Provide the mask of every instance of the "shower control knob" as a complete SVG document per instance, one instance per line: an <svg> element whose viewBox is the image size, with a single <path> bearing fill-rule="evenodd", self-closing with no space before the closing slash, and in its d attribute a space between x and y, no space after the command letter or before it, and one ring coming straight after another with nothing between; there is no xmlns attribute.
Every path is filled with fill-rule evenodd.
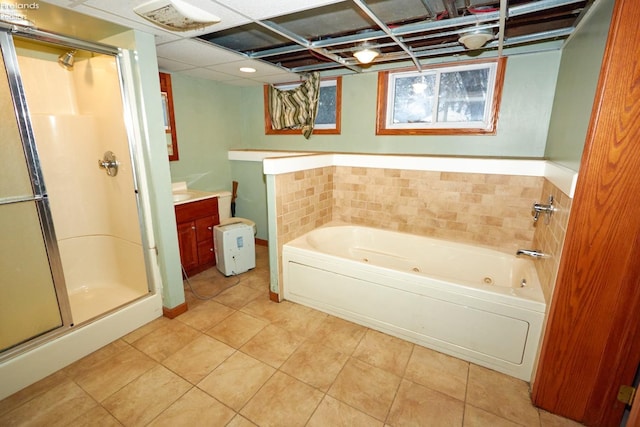
<svg viewBox="0 0 640 427"><path fill-rule="evenodd" d="M108 176L114 177L117 175L120 162L116 158L114 153L110 151L105 152L102 160L98 159L98 165L100 168L104 168Z"/></svg>

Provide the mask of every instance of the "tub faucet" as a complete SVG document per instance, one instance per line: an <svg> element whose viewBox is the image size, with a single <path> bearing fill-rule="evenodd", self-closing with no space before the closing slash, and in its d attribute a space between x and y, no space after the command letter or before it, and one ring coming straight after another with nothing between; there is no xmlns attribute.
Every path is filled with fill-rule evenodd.
<svg viewBox="0 0 640 427"><path fill-rule="evenodd" d="M519 256L523 255L528 256L535 259L544 258L548 257L548 255L547 255L542 252L538 250L524 249L518 249L515 256Z"/></svg>
<svg viewBox="0 0 640 427"><path fill-rule="evenodd" d="M553 195L550 195L548 199L548 204L534 203L532 207L532 214L534 223L537 222L541 213L545 213L545 224L549 224L551 216L556 209L554 206L554 200Z"/></svg>

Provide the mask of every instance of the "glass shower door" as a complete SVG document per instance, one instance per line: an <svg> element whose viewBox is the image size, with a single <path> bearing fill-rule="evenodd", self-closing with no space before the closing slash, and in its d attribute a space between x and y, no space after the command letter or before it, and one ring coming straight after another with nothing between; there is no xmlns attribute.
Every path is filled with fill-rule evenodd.
<svg viewBox="0 0 640 427"><path fill-rule="evenodd" d="M58 295L63 289L56 290L53 278L55 270L56 246L47 243L53 239L47 230L48 202L40 185L38 166L31 162L28 143L24 149L18 125L21 116L14 108L10 86L11 71L7 72L15 62L11 41L5 32L0 32L0 44L5 67L0 66L0 144L2 151L0 159L0 243L0 348L1 352L63 326L68 315L58 302ZM61 295L61 300L65 300L67 295Z"/></svg>

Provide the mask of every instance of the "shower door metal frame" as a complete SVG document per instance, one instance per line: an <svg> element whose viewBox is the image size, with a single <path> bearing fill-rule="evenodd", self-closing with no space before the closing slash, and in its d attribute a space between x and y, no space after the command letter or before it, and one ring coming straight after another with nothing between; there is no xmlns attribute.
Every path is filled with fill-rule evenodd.
<svg viewBox="0 0 640 427"><path fill-rule="evenodd" d="M62 325L8 349L0 354L0 362L16 356L42 344L54 338L72 331L74 326L63 270L47 193L43 177L25 92L19 70L18 61L13 35L20 37L71 48L86 50L115 57L123 105L123 121L127 133L129 154L132 165L132 175L135 194L145 267L147 275L147 285L149 292L145 297L156 292L151 285L154 276L150 264L148 249L150 245L141 205L138 182L139 168L138 161L144 160L139 158L132 146L136 140L131 116L136 114L129 103L136 96L129 94L123 73L122 55L129 51L105 44L77 39L37 29L0 22L0 47L6 70L16 118L33 190L33 196L0 201L0 205L9 203L34 202L37 208L44 242L48 257L54 286L62 321ZM134 85L138 84L140 79L138 75L133 75ZM112 310L98 317L106 316Z"/></svg>
<svg viewBox="0 0 640 427"><path fill-rule="evenodd" d="M39 216L43 239L49 262L53 284L57 299L62 324L54 329L32 338L23 343L19 343L3 352L2 359L11 357L69 329L72 325L71 311L59 252L48 199L45 186L42 178L42 174L24 90L19 70L16 52L12 37L7 31L0 31L0 47L7 75L10 93L13 99L14 111L30 177L33 195L1 201L0 205L11 203L34 202Z"/></svg>

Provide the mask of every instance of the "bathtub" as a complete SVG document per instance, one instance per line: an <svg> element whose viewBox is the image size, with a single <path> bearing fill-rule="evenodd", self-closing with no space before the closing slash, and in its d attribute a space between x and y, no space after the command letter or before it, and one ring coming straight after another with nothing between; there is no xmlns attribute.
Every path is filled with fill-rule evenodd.
<svg viewBox="0 0 640 427"><path fill-rule="evenodd" d="M530 382L541 333L546 306L533 261L486 248L402 233L360 226L329 224L282 245L284 298L427 347Z"/></svg>

